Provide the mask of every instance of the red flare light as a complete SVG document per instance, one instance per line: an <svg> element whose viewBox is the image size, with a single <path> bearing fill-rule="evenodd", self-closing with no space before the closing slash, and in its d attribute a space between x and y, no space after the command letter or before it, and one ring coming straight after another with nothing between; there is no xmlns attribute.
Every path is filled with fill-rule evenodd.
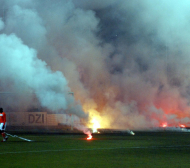
<svg viewBox="0 0 190 168"><path fill-rule="evenodd" d="M186 126L182 124L181 123L180 127L185 128Z"/></svg>
<svg viewBox="0 0 190 168"><path fill-rule="evenodd" d="M167 127L167 123L163 123L162 126L163 127Z"/></svg>
<svg viewBox="0 0 190 168"><path fill-rule="evenodd" d="M87 138L87 140L91 140L92 139L92 135L90 133Z"/></svg>

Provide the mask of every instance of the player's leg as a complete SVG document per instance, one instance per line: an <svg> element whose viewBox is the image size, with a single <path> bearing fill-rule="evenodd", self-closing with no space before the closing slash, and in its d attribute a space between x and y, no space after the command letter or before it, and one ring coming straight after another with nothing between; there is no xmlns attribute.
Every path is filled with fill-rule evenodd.
<svg viewBox="0 0 190 168"><path fill-rule="evenodd" d="M5 122L3 129L4 127L4 132L6 129L7 122ZM8 139L8 135L6 135L5 138L6 142Z"/></svg>
<svg viewBox="0 0 190 168"><path fill-rule="evenodd" d="M7 140L5 138L6 136L4 132L1 133L3 138L2 142L5 142Z"/></svg>
<svg viewBox="0 0 190 168"><path fill-rule="evenodd" d="M2 142L3 140L4 142L5 136L5 134L3 130L3 125L5 124L1 123L0 124L0 132L3 138Z"/></svg>
<svg viewBox="0 0 190 168"><path fill-rule="evenodd" d="M7 141L8 137L7 135L6 137L5 131L4 133L6 126L4 123L0 123L0 131L3 138L2 142L3 142Z"/></svg>

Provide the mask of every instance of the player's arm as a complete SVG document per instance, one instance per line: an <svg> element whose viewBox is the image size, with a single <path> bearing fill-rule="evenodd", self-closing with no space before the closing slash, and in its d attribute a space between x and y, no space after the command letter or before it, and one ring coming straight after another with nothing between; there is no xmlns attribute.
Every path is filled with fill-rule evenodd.
<svg viewBox="0 0 190 168"><path fill-rule="evenodd" d="M3 122L5 125L6 121L6 114L4 112L3 117L4 121Z"/></svg>

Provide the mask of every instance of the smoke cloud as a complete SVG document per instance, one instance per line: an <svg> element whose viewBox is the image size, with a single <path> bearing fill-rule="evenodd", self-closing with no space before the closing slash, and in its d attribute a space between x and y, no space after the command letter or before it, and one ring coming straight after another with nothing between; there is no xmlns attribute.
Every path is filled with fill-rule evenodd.
<svg viewBox="0 0 190 168"><path fill-rule="evenodd" d="M124 1L108 0L104 1L82 0L46 0L42 1L32 0L1 0L0 5L0 60L1 64L0 79L0 92L12 92L9 96L1 94L1 105L7 109L16 109L22 111L30 110L39 107L45 108L55 113L64 111L69 109L70 104L74 104L69 113L85 118L89 113L90 118L98 117L103 127L122 128L143 128L159 126L164 122L172 126L176 126L180 124L189 124L190 110L190 77L189 73L190 65L189 33L190 24L189 20L190 14L188 7L190 2L186 0L181 1L175 0L142 0ZM74 98L67 93L74 92Z"/></svg>

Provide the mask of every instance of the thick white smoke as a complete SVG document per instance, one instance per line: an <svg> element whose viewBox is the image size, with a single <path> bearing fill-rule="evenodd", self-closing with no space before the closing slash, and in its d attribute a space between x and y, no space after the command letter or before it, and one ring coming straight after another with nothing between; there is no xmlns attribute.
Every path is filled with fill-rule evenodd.
<svg viewBox="0 0 190 168"><path fill-rule="evenodd" d="M34 0L2 0L0 3L0 58L2 70L0 73L0 85L1 91L9 91L15 94L8 98L1 96L2 102L8 108L16 108L20 110L31 109L40 106L47 108L52 111L66 110L71 102L77 105L70 112L80 117L85 117L85 112L89 111L91 117L96 116L102 118L101 123L104 127L127 128L137 128L158 126L163 122L168 122L169 125L177 125L180 123L188 124L190 115L189 111L190 95L190 78L189 71L190 65L189 48L190 26L189 19L190 13L188 7L190 3L188 0L178 1L180 0L138 0L128 1L108 0L104 1L82 0L46 0L42 1ZM67 94L71 91L74 93L77 103L72 96ZM11 100L16 98L16 102Z"/></svg>
<svg viewBox="0 0 190 168"><path fill-rule="evenodd" d="M47 66L45 62L37 58L37 52L33 49L30 48L23 44L21 40L13 34L9 35L2 34L0 37L0 62L2 62L1 70L0 74L1 80L5 80L9 79L13 86L15 92L22 92L22 85L29 88L27 90L32 92L30 93L34 93L40 102L41 106L49 109L49 110L57 112L61 110L66 110L68 107L68 103L73 101L68 95L70 90L67 85L68 84L65 78L62 73L58 71L54 72ZM81 117L85 117L85 113L80 110L75 114Z"/></svg>

